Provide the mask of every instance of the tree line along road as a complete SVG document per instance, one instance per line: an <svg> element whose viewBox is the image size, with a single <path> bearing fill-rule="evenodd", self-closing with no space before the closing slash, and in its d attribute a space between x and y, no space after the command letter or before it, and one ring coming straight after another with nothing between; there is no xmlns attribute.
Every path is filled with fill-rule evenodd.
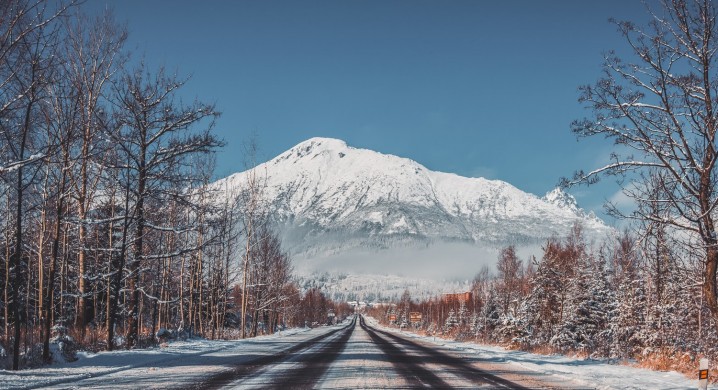
<svg viewBox="0 0 718 390"><path fill-rule="evenodd" d="M309 329L297 329L286 334L265 338L247 339L239 342L223 341L201 349L194 353L175 354L158 350L161 358L135 363L110 363L112 367L105 371L90 371L81 377L68 377L25 388L62 389L136 389L141 388L166 389L414 389L421 388L444 389L533 389L580 388L540 373L522 369L520 365L484 357L479 353L464 353L412 337L405 333L377 327L360 314L339 325Z"/></svg>

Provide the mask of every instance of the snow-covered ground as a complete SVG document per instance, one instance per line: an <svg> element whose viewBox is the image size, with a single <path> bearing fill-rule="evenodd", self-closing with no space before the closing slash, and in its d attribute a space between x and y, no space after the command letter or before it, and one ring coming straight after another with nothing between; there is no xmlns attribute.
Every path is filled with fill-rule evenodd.
<svg viewBox="0 0 718 390"><path fill-rule="evenodd" d="M129 351L123 350L93 354L78 352L78 361L58 364L43 368L18 371L0 370L0 389L67 388L104 388L109 389L128 388L160 388L189 386L200 378L225 370L228 365L237 361L237 356L246 359L255 359L259 356L272 354L285 349L292 345L327 331L327 328L296 328L273 335L243 340L224 341L197 339L170 342L164 347Z"/></svg>
<svg viewBox="0 0 718 390"><path fill-rule="evenodd" d="M435 345L439 348L445 348L464 356L481 359L486 362L502 366L501 371L528 371L536 373L540 377L545 377L555 383L563 383L570 387L574 386L599 389L654 389L658 390L681 389L697 389L698 383L697 379L691 379L678 372L655 371L631 366L610 364L596 360L585 360L567 357L562 355L543 355L511 350L469 342L452 341L428 336L421 336L411 332L381 326L373 318L365 317L371 326L395 333L403 337L416 340ZM708 389L718 389L718 386L714 385Z"/></svg>
<svg viewBox="0 0 718 390"><path fill-rule="evenodd" d="M142 350L105 352L94 354L80 353L78 361L53 365L49 367L16 372L0 370L0 389L48 388L175 388L195 386L205 378L227 370L234 365L277 353L297 344L337 328L322 327L313 329L294 329L274 335L239 341L224 341L194 340L170 342L166 347ZM659 372L628 366L607 364L599 361L575 359L562 356L546 356L465 342L457 342L413 334L380 326L373 319L367 318L371 325L428 345L434 344L437 349L461 355L502 372L516 372L535 377L543 382L575 388L622 389L695 389L698 381L676 372ZM347 348L331 365L317 387L353 383L359 387L386 387L387 383L397 383L397 377L383 355L357 327L349 341L354 348Z"/></svg>

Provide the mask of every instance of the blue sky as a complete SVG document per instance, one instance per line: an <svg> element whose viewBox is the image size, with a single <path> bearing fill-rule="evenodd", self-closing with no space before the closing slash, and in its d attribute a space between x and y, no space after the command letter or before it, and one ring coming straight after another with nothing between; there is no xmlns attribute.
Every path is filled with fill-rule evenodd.
<svg viewBox="0 0 718 390"><path fill-rule="evenodd" d="M569 176L578 168L590 170L605 161L612 145L603 139L577 141L569 128L570 121L590 114L577 101L577 88L599 78L603 51L626 48L609 17L644 22L648 18L641 1L264 1L90 0L82 7L90 14L110 6L119 20L127 22L134 59L144 55L150 65L161 65L192 77L183 94L216 104L223 114L217 124L218 133L228 144L217 156L219 178L244 169L241 144L256 133L262 160L269 159L305 139L316 136L340 138L355 146L411 158L434 170L505 180L525 191L541 196L555 186L561 176ZM614 196L619 187L609 181L593 187L572 189L582 207L600 212L603 201Z"/></svg>

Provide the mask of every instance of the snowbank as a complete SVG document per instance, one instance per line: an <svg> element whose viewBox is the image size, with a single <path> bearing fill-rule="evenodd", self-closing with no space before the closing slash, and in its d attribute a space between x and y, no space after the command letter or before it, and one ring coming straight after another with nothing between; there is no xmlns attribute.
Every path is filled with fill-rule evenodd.
<svg viewBox="0 0 718 390"><path fill-rule="evenodd" d="M404 337L447 348L459 354L494 364L498 363L508 365L506 370L517 371L530 371L542 376L548 377L559 383L574 384L599 389L654 389L658 390L679 389L697 389L697 379L691 379L678 372L654 371L642 368L623 365L608 364L607 362L599 360L570 358L562 355L543 355L505 349L500 347L483 345L473 342L462 342L446 340L429 336L422 336L412 333L382 326L374 319L370 317L365 317L372 326L388 331L400 334ZM710 386L709 389L718 389L718 386Z"/></svg>

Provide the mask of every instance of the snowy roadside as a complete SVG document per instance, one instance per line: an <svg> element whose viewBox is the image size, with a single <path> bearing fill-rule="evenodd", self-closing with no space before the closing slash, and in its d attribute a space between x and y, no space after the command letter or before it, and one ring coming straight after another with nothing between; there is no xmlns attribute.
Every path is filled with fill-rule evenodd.
<svg viewBox="0 0 718 390"><path fill-rule="evenodd" d="M241 354L254 357L259 353L275 353L301 340L326 331L328 328L295 328L271 335L242 340L216 340L194 339L183 341L170 341L165 347L133 350L121 350L109 352L92 353L78 352L78 361L67 363L58 363L40 368L17 371L0 370L0 389L25 389L40 388L71 383L92 378L104 378L108 385L116 388L125 385L129 388L133 388L144 380L151 387L171 386L172 378L162 375L162 371L174 369L187 373L187 366L201 357ZM194 372L199 378L226 369L221 365L213 366L207 365ZM117 376L122 376L123 383L119 383L115 380Z"/></svg>
<svg viewBox="0 0 718 390"><path fill-rule="evenodd" d="M654 389L658 390L679 389L697 389L697 379L688 378L681 373L675 372L654 371L642 368L620 365L609 364L599 360L585 360L567 357L562 355L543 355L511 350L469 342L452 341L428 336L421 336L414 333L380 325L374 318L364 317L372 326L401 335L406 338L411 338L452 350L453 352L493 364L501 364L508 365L507 371L530 371L553 380L570 386L574 384L581 387L601 389ZM716 390L718 386L713 385L708 388Z"/></svg>

